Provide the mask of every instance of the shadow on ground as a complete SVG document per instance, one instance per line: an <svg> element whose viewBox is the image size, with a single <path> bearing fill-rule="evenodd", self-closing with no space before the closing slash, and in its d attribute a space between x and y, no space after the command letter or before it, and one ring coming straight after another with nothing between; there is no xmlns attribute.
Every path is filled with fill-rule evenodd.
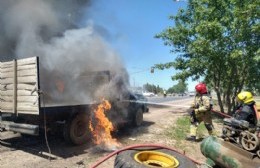
<svg viewBox="0 0 260 168"><path fill-rule="evenodd" d="M63 158L67 158L79 155L83 153L87 153L84 151L93 145L93 144L89 143L78 146L74 146L67 143L64 140L61 136L57 135L48 135L47 139L48 145L48 147L46 141L46 140L44 136L20 136L18 134L14 136L16 137L11 137L3 139L0 140L0 148L2 151L7 150L21 150L28 153L39 156L43 158L54 160L60 157Z"/></svg>
<svg viewBox="0 0 260 168"><path fill-rule="evenodd" d="M5 137L4 139L2 134L0 137L0 153L6 151L22 150L23 151L47 159L54 160L60 158L64 159L80 155L86 153L95 151L95 153L105 152L101 150L91 150L96 147L92 142L88 142L85 144L77 146L66 143L62 136L62 135L47 135L47 142L44 135L40 136L34 136L15 134L11 132L4 132L9 136L4 135ZM140 134L148 133L148 127L155 123L152 122L144 121L140 127L129 126L122 128L116 132L114 132L112 136L119 140L119 142L121 138L126 138L130 136L136 136ZM47 145L48 142L48 147Z"/></svg>

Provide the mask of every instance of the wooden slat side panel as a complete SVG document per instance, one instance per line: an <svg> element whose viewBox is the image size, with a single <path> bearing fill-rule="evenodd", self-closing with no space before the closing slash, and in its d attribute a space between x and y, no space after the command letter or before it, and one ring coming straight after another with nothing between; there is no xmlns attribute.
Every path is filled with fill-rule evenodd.
<svg viewBox="0 0 260 168"><path fill-rule="evenodd" d="M13 67L8 67L4 68L1 68L1 74L8 72L13 72Z"/></svg>
<svg viewBox="0 0 260 168"><path fill-rule="evenodd" d="M35 85L31 84L18 84L17 87L18 90L27 90L31 91L35 90L36 84ZM0 85L0 89L1 91L12 90L13 88L13 84L3 84L5 85Z"/></svg>
<svg viewBox="0 0 260 168"><path fill-rule="evenodd" d="M0 99L1 101L0 102L12 102L13 100L13 96L4 96L2 95Z"/></svg>
<svg viewBox="0 0 260 168"><path fill-rule="evenodd" d="M21 114L27 114L38 115L39 111L38 113L38 107L33 109L31 107L30 109L28 108L24 110L22 109L18 109L18 113Z"/></svg>
<svg viewBox="0 0 260 168"><path fill-rule="evenodd" d="M31 64L24 64L26 63L21 64L21 62L19 65L19 59L17 62L17 70L30 69L36 69L37 67L36 61L34 64L30 63ZM1 64L1 72L13 72L13 61L12 64L4 64L6 63Z"/></svg>
<svg viewBox="0 0 260 168"><path fill-rule="evenodd" d="M6 62L1 62L1 69L9 68L13 66L13 61L10 61Z"/></svg>
<svg viewBox="0 0 260 168"><path fill-rule="evenodd" d="M3 96L9 96L13 97L13 90L6 90L4 91L0 91L0 95Z"/></svg>
<svg viewBox="0 0 260 168"><path fill-rule="evenodd" d="M13 83L13 78L4 78L0 80L2 85L14 84Z"/></svg>
<svg viewBox="0 0 260 168"><path fill-rule="evenodd" d="M20 70L28 70L37 69L37 65L36 64L32 64L30 65L22 66L18 66L17 68L18 72ZM1 72L2 74L8 72L13 72L13 66L7 66L9 67L1 68Z"/></svg>
<svg viewBox="0 0 260 168"><path fill-rule="evenodd" d="M38 102L34 104L29 102L22 102L24 103L19 103L18 102L17 107L26 107L33 108L38 107ZM1 107L6 108L7 109L12 108L13 104L13 102L0 102Z"/></svg>
<svg viewBox="0 0 260 168"><path fill-rule="evenodd" d="M37 73L38 68L37 57L33 57L31 58L21 59L16 61L15 65L13 61L5 62L1 62L0 65L0 107L1 112L13 112L14 104L18 106L16 108L18 113L39 114L39 99L37 89L38 91L38 71ZM14 80L15 73L17 76L16 80ZM15 92L16 99L13 98ZM16 73L13 72L16 68ZM16 104L14 100L18 102ZM16 82L14 86L14 81Z"/></svg>
<svg viewBox="0 0 260 168"><path fill-rule="evenodd" d="M29 96L33 95L34 96L38 96L38 93L36 92L25 90L18 90L17 95L20 96Z"/></svg>
<svg viewBox="0 0 260 168"><path fill-rule="evenodd" d="M30 76L34 76L37 80L37 69L21 69L23 70L18 70L17 75L19 77Z"/></svg>
<svg viewBox="0 0 260 168"><path fill-rule="evenodd" d="M17 64L18 66L25 65L29 65L33 64L35 65L37 61L37 57L31 57L29 58L19 59L17 60ZM0 67L2 69L13 66L13 61L9 61L5 62L1 62Z"/></svg>
<svg viewBox="0 0 260 168"><path fill-rule="evenodd" d="M28 102L32 104L38 104L38 97L37 95L33 96L33 95L31 96L19 96L17 97L17 101L21 103ZM11 102L13 101L13 97L11 96L1 96L1 102Z"/></svg>
<svg viewBox="0 0 260 168"><path fill-rule="evenodd" d="M14 71L8 71L6 72L1 72L0 76L1 74L1 79L9 78L13 78L14 73L12 72Z"/></svg>
<svg viewBox="0 0 260 168"><path fill-rule="evenodd" d="M17 76L20 77L29 76L33 76L37 77L37 70L35 69L22 69L17 71ZM5 73L1 73L1 77L2 79L7 78L13 78L13 72L7 72Z"/></svg>
<svg viewBox="0 0 260 168"><path fill-rule="evenodd" d="M28 76L24 77L17 77L17 80L18 84L24 84L26 83L29 84L27 83L32 84L36 84L37 82L37 76Z"/></svg>
<svg viewBox="0 0 260 168"><path fill-rule="evenodd" d="M19 66L17 68L18 72L20 70L26 70L37 69L37 65L35 64L31 64L33 65Z"/></svg>
<svg viewBox="0 0 260 168"><path fill-rule="evenodd" d="M17 92L17 96L33 96L31 95L35 96L38 96L38 93L36 92L31 91L27 90L18 90ZM8 90L4 91L0 91L0 95L3 96L13 96L13 90Z"/></svg>
<svg viewBox="0 0 260 168"><path fill-rule="evenodd" d="M38 107L36 108L29 108L28 107L21 109L17 109L17 112L20 114L29 114L38 115L39 111L38 113ZM4 113L12 113L13 111L13 109L5 109L3 108L1 112Z"/></svg>
<svg viewBox="0 0 260 168"><path fill-rule="evenodd" d="M37 77L36 75L34 76L27 76L17 77L17 80L18 84L36 84L37 82ZM1 80L1 84L4 85L13 84L13 82L14 78L4 78L2 79Z"/></svg>
<svg viewBox="0 0 260 168"><path fill-rule="evenodd" d="M29 57L31 58L26 58L17 60L17 64L18 66L25 65L36 64L37 60L37 57Z"/></svg>
<svg viewBox="0 0 260 168"><path fill-rule="evenodd" d="M33 95L35 96L31 95L33 96L18 96L18 99L17 97L18 102L23 103L27 103L27 102L31 104L36 105L37 104L38 106L38 95Z"/></svg>
<svg viewBox="0 0 260 168"><path fill-rule="evenodd" d="M15 59L13 62L14 65L13 68L14 75L13 80L14 78L13 85L14 83L13 92L13 114L14 112L15 116L18 116L17 109L17 62Z"/></svg>
<svg viewBox="0 0 260 168"><path fill-rule="evenodd" d="M7 109L1 108L0 111L1 109L1 113L13 113L13 109Z"/></svg>

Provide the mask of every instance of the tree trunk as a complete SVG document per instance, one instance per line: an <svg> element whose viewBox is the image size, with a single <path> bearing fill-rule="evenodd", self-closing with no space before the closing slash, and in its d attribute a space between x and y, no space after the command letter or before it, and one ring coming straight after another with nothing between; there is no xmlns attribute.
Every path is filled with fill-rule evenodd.
<svg viewBox="0 0 260 168"><path fill-rule="evenodd" d="M231 83L227 89L226 94L226 104L225 104L227 108L227 112L230 116L231 112L231 107L232 109L231 104Z"/></svg>
<svg viewBox="0 0 260 168"><path fill-rule="evenodd" d="M225 107L226 103L226 92L222 93L222 102Z"/></svg>
<svg viewBox="0 0 260 168"><path fill-rule="evenodd" d="M227 103L227 110L228 108L227 112L230 116L232 112L231 111L232 107L231 103L230 92L227 96L226 102L227 100L226 105Z"/></svg>
<svg viewBox="0 0 260 168"><path fill-rule="evenodd" d="M224 112L223 104L221 98L221 94L219 90L220 89L215 89L215 91L217 95L218 102L220 109L221 112Z"/></svg>

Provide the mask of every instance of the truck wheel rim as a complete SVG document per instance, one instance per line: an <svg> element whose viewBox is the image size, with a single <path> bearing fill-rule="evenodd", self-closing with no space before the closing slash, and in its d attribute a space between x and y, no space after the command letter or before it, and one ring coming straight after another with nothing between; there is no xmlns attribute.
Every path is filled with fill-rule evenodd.
<svg viewBox="0 0 260 168"><path fill-rule="evenodd" d="M176 168L179 166L179 162L176 158L172 156L161 152L153 151L143 151L135 154L134 157L135 161L136 161L142 164L147 166L157 168L155 167Z"/></svg>

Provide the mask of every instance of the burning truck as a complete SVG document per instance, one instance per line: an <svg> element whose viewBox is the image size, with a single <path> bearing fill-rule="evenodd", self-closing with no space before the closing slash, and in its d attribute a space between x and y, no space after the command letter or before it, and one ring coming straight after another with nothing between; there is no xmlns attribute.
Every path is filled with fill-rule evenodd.
<svg viewBox="0 0 260 168"><path fill-rule="evenodd" d="M39 57L32 57L28 58L20 59L5 62L1 62L0 67L0 100L0 127L1 131L11 131L36 136L42 133L58 131L62 131L65 140L76 145L79 145L90 141L90 138L95 139L96 144L100 144L100 138L112 138L103 134L107 132L109 133L121 126L129 125L140 126L143 120L143 113L145 109L142 103L136 101L126 87L124 83L120 78L115 80L116 77L108 71L85 72L76 77L58 73L58 72L45 73L43 68L39 65ZM74 92L78 88L86 88L79 92L75 92L78 95L71 96ZM108 121L102 129L98 123L102 123ZM102 114L99 109L104 102L106 106L101 107ZM116 95L111 96L111 94L115 94L114 90L117 90ZM99 120L101 115L104 121ZM103 111L108 111L105 115ZM105 97L100 97L101 94ZM63 128L61 130L56 128ZM100 134L98 138L97 134ZM78 99L72 98L77 97Z"/></svg>

